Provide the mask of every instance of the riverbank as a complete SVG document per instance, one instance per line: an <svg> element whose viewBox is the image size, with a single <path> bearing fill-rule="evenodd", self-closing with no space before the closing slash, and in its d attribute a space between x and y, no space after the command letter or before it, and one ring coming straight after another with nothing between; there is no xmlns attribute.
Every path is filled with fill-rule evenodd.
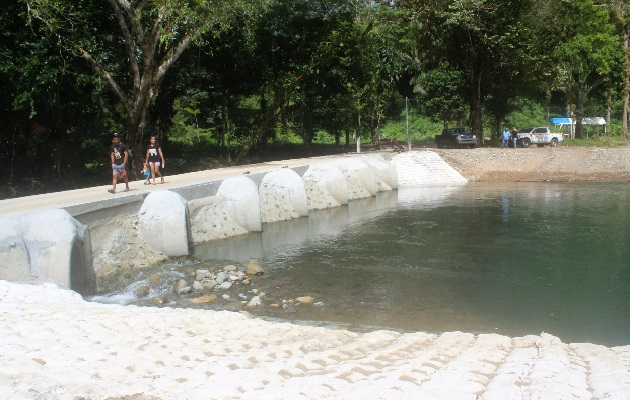
<svg viewBox="0 0 630 400"><path fill-rule="evenodd" d="M448 164L470 181L495 182L554 182L630 180L630 147L560 147L554 148L547 147L541 148L536 147L511 149L489 148L467 149L434 149Z"/></svg>

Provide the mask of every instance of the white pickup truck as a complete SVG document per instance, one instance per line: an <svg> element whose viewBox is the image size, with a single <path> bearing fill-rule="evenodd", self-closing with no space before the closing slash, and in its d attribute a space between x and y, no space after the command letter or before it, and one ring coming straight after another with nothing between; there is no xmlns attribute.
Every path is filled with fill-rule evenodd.
<svg viewBox="0 0 630 400"><path fill-rule="evenodd" d="M517 132L517 145L526 148L535 143L539 147L543 147L548 144L551 147L556 147L563 139L563 133L552 133L548 127L537 127L533 128L528 128L522 129Z"/></svg>

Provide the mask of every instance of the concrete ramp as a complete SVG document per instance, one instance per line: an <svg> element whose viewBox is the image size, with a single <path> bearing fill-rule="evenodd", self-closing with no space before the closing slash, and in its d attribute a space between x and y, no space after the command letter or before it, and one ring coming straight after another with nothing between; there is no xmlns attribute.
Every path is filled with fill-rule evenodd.
<svg viewBox="0 0 630 400"><path fill-rule="evenodd" d="M185 309L107 305L87 302L75 293L49 285L21 285L0 280L0 296L2 300L0 384L0 399L232 399L237 400L280 399L461 400L561 400L628 399L630 391L630 346L608 347L586 343L566 344L556 337L545 333L512 338L496 334L398 332L382 330L364 333L268 321L236 312Z"/></svg>
<svg viewBox="0 0 630 400"><path fill-rule="evenodd" d="M407 152L396 155L391 162L395 167L398 173L398 183L399 187L424 187L464 185L468 182L464 177L451 167L437 154L431 151L421 151L419 152Z"/></svg>

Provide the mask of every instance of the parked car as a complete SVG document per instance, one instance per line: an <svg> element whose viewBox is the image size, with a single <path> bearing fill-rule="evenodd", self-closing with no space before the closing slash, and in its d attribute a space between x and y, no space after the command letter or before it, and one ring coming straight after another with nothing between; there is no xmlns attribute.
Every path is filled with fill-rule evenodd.
<svg viewBox="0 0 630 400"><path fill-rule="evenodd" d="M435 142L438 147L455 147L453 148L468 147L473 148L477 147L477 137L466 128L458 127L460 128L445 128L440 135L435 135Z"/></svg>
<svg viewBox="0 0 630 400"><path fill-rule="evenodd" d="M534 128L528 128L522 129L517 132L517 144L521 147L526 148L535 143L538 147L543 147L548 144L551 147L556 147L563 139L563 133L552 133L548 127L536 127Z"/></svg>

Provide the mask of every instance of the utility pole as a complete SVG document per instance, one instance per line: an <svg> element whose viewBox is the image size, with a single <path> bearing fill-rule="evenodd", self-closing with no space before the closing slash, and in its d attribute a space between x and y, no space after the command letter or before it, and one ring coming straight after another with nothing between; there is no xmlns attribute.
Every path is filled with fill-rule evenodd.
<svg viewBox="0 0 630 400"><path fill-rule="evenodd" d="M411 141L409 131L408 109L408 97L405 98L406 106L406 133L407 137L408 151L411 151Z"/></svg>

